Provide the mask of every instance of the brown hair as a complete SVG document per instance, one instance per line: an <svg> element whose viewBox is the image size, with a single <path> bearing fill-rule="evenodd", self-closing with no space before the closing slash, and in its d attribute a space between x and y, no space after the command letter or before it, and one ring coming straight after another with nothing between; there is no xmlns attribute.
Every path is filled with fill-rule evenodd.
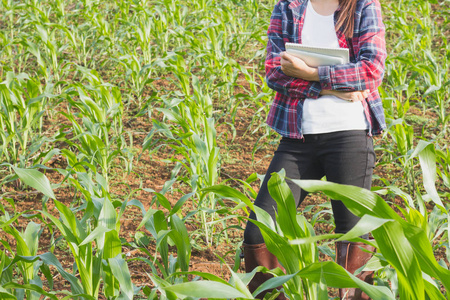
<svg viewBox="0 0 450 300"><path fill-rule="evenodd" d="M354 24L354 16L356 8L356 4L357 0L339 0L340 12L339 10L338 18L336 24L336 29L341 29L342 27L342 30L346 38L352 38L353 36Z"/></svg>

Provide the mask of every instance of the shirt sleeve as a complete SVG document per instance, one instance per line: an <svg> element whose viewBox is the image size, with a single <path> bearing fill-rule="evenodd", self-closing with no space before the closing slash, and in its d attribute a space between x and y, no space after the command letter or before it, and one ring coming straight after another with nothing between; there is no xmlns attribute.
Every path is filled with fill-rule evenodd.
<svg viewBox="0 0 450 300"><path fill-rule="evenodd" d="M361 13L361 17L358 28L355 28L354 35L352 43L357 46L358 50L355 54L357 62L331 66L320 66L318 69L321 88L325 90L345 90L350 91L367 90L376 90L381 83L384 75L385 60L387 56L385 46L385 27L382 21L380 2L376 0L365 5Z"/></svg>
<svg viewBox="0 0 450 300"><path fill-rule="evenodd" d="M281 52L285 51L285 42L289 42L289 37L283 38L282 25L283 16L286 16L286 12L283 12L280 6L282 2L281 0L275 7L271 17L268 33L267 54L265 63L266 79L267 85L272 89L287 96L297 98L310 98L317 99L322 88L320 83L316 81L309 81L285 75L281 70L280 55Z"/></svg>

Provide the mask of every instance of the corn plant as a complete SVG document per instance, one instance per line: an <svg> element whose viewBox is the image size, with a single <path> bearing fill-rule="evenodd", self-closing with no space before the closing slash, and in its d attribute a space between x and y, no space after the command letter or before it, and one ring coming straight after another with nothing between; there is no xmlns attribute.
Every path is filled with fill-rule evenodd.
<svg viewBox="0 0 450 300"><path fill-rule="evenodd" d="M53 98L52 91L53 85L47 85L43 91L38 78L30 78L26 73L16 74L9 72L6 75L6 80L0 84L0 129L0 138L1 142L0 155L2 161L23 167L27 166L29 161L39 150L42 144L47 141L46 137L37 135L41 133L42 124L42 120L44 112L44 107L49 98Z"/></svg>
<svg viewBox="0 0 450 300"><path fill-rule="evenodd" d="M448 148L446 149L436 149L437 161L440 166L441 167L437 169L437 172L443 183L446 187L450 188L450 152Z"/></svg>
<svg viewBox="0 0 450 300"><path fill-rule="evenodd" d="M375 239L378 250L381 255L376 256L386 262L395 270L398 281L398 293L400 298L421 299L445 299L440 290L440 284L447 290L450 283L448 280L449 268L438 263L434 257L431 242L440 235L447 226L447 210L444 206L436 190L435 184L436 170L435 152L432 143L420 143L415 152L419 156L421 164L425 189L429 198L435 203L436 209L430 214L426 211L422 196L418 193L416 202L407 194L399 192L407 201L407 208L400 210L404 219L388 206L381 197L366 190L349 186L343 186L331 183L315 181L294 181L305 190L312 192L320 190L334 199L342 200L353 213L363 218L351 231L344 238L356 237L363 232L371 231ZM315 239L302 239L296 242L307 243L324 237ZM397 194L398 189L394 189Z"/></svg>
<svg viewBox="0 0 450 300"><path fill-rule="evenodd" d="M249 298L248 291L245 287L257 271L268 272L276 277L267 281L254 291L252 298L264 290L271 290L283 284L283 291L274 291L270 296L276 297L280 292L285 293L291 299L323 299L328 297L327 287L359 287L375 299L394 299L392 294L384 287L375 287L363 282L344 270L334 262L318 262L319 250L316 244L308 241L326 239L335 235L315 236L313 227L302 216L297 215L293 196L284 180L284 174L273 173L268 185L269 191L277 203L278 212L276 223L268 213L257 207L242 193L225 186L216 186L206 189L206 191L213 192L242 204L246 204L256 212L257 220L250 220L259 226L268 248L278 259L285 269L285 274L279 268L272 270L262 267L257 267L250 273L239 275L233 273L229 284L236 284L235 287L238 291L247 296L238 296ZM202 287L203 283L186 283L167 288L165 289L184 295L194 295L198 297L218 297L224 299L213 292L214 290L238 293L229 287L214 283L215 278L205 276L205 279L210 279L211 289L206 287L201 291L192 291L197 285Z"/></svg>
<svg viewBox="0 0 450 300"><path fill-rule="evenodd" d="M154 288L144 288L144 293L149 299L179 299L180 297L189 296L195 299L202 297L207 297L222 298L226 296L231 297L240 297L253 298L245 286L247 285L251 277L242 278L231 269L232 277L229 283L214 275L195 271L189 271L189 263L191 252L191 241L183 220L180 219L177 215L182 206L194 193L183 196L172 208L161 194L158 198L168 211L168 213L152 209L147 211L143 210L144 215L141 223L138 227L145 226L155 240L156 240L157 250L161 258L161 262L142 245L139 249L147 254L153 261L141 258L136 259L145 261L151 266L152 272L149 276L154 285ZM173 257L168 251L168 245L174 245L177 250L177 257ZM199 278L207 279L209 281L199 281ZM161 295L157 298L157 290ZM192 281L192 276L195 276Z"/></svg>
<svg viewBox="0 0 450 300"><path fill-rule="evenodd" d="M439 115L438 123L443 126L443 130L445 133L449 117L447 114L449 91L450 80L446 56L444 56L442 65L439 65L436 60L430 52L426 53L429 64L417 64L415 68L422 76L424 80L426 89L423 97L431 96L434 101L436 113Z"/></svg>
<svg viewBox="0 0 450 300"><path fill-rule="evenodd" d="M64 35L67 42L66 46L72 50L75 55L77 59L77 64L87 67L88 65L88 60L89 55L92 57L96 47L90 47L89 42L91 40L94 38L94 32L92 28L86 23L76 26L72 24L71 25L51 24L54 27L62 31Z"/></svg>
<svg viewBox="0 0 450 300"><path fill-rule="evenodd" d="M214 126L214 119L203 117L199 119L194 119L189 108L179 102L178 107L174 107L170 110L166 109L160 109L166 116L174 121L182 127L177 130L175 128L170 129L165 125L154 120L155 132L159 132L168 137L176 137L176 139L171 138L174 143L170 145L178 154L182 155L183 160L173 159L183 165L189 175L185 181L198 196L197 208L200 212L202 217L202 224L204 227L206 240L208 244L212 242L210 229L207 224L207 207L214 210L215 206L215 200L209 195L202 195L200 191L202 188L215 185L218 177L218 172L219 152L216 143L216 132ZM145 148L150 147L152 139L150 134L147 140ZM204 128L205 132L195 132L195 126L200 129L200 124ZM189 119L184 119L182 115L189 116ZM210 218L214 221L214 213ZM199 121L203 122L199 124Z"/></svg>
<svg viewBox="0 0 450 300"><path fill-rule="evenodd" d="M278 222L274 223L261 211L257 211L259 225L288 271L259 268L248 274L237 274L237 261L228 282L214 275L189 270L191 247L204 246L197 240L202 239L209 245L226 241L230 230L241 230L240 223L229 226L229 218L244 222L255 193L248 182L232 179L242 184L247 192L239 192L221 182L222 159L218 145L231 146L238 136L237 116L242 116L241 107L251 115L251 122L244 134L254 136L253 156L268 144L277 143L278 136L263 123L274 94L264 82L264 63L267 26L274 2L249 0L197 1L143 0L99 1L1 0L0 9L0 186L7 194L0 195L0 230L26 248L18 251L10 241L0 240L0 298L94 299L102 294L109 299L131 299L139 291L131 283L128 261L120 246L135 247L144 253L143 257L132 257L150 266L152 287L146 286L142 292L148 299L211 298L254 298L245 287L256 271L269 272L276 276L259 289L283 288L266 296L272 298L283 292L291 298L326 298L327 287L363 287L375 299L409 298L442 299L438 291L448 288L446 262L432 260L432 251L445 249L449 259L447 196L450 185L448 143L449 54L447 32L449 22L448 1L399 0L382 2L389 54L384 83L380 89L388 123L383 139L379 164L387 178L378 177L385 186L375 188L388 199L393 199L398 218L384 205L367 205L381 200L374 194L318 183L298 182L311 190L325 189L334 199L343 196L356 213L366 212L356 231L345 236L333 235L316 236L312 225L323 222L316 213L308 224L303 216L281 210ZM148 113L153 127L142 147L157 158L159 149L170 149L173 156L164 161L174 165L169 178L160 191L146 190L154 193L146 210L138 200L115 198L117 179L126 177L133 168L136 149L131 149L135 132L126 132L127 118L134 105L122 105L135 101L139 109L138 118ZM317 261L318 252L333 256L327 239L354 238L372 229L378 252L366 267L376 272L376 287L366 287L334 263ZM42 210L13 213L11 182L20 182L43 193ZM125 243L119 237L120 219L131 204L141 209L143 218L139 230L144 227L151 233L135 232L135 242ZM65 270L52 253L57 234L67 244L76 262L72 270ZM69 207L55 200L58 216L49 217L47 206L56 198L51 189L66 186L74 195ZM68 166L56 169L65 179L51 185L41 172L53 171L47 164L59 154ZM272 191L282 207L293 207L281 176L274 176ZM53 239L48 252L39 255L33 249L35 239L45 225L50 231ZM70 283L70 291L56 291L52 280L55 272ZM424 119L436 113L436 126L432 119L420 130L412 119L412 113ZM53 124L56 104L69 125ZM170 205L172 189L184 193L175 205ZM28 218L29 227L22 230L14 224L20 218ZM387 238L395 238L403 248L389 244ZM187 231L186 223L197 225L197 230ZM392 164L398 173L390 183ZM183 209L192 200L194 208L189 212ZM280 251L273 241L278 241L285 251ZM124 171L116 177L115 166ZM2 206L5 201L12 206L6 209Z"/></svg>
<svg viewBox="0 0 450 300"><path fill-rule="evenodd" d="M154 67L150 64L143 65L136 55L127 55L116 59L125 69L125 81L127 85L129 85L131 90L134 95L139 109L143 108L142 107L142 103L143 99L144 91L148 89L148 85L152 83L154 80L151 76ZM133 99L130 94L130 102L134 102Z"/></svg>
<svg viewBox="0 0 450 300"><path fill-rule="evenodd" d="M75 84L66 90L64 94L70 105L80 110L83 124L79 124L72 114L62 112L72 124L73 131L75 135L74 140L78 140L80 144L67 140L69 144L77 148L79 152L77 155L79 161L83 160L100 168L105 179L108 181L110 168L116 158L122 153L123 129L122 121L123 105L120 92L115 86L109 89L107 85L103 84L95 71L89 71L82 68L84 73L94 86L89 85ZM78 102L72 98L76 96L80 98ZM114 142L117 143L117 148L112 147ZM92 98L88 96L91 94Z"/></svg>
<svg viewBox="0 0 450 300"><path fill-rule="evenodd" d="M397 122L397 124L393 125L389 131L397 147L394 150L395 154L394 159L398 160L401 167L405 170L404 174L407 182L409 192L412 193L414 189L414 179L415 179L413 166L412 162L409 158L409 155L412 153L414 144L413 145L414 134L412 126L409 125L404 122ZM402 121L401 119L398 121Z"/></svg>
<svg viewBox="0 0 450 300"><path fill-rule="evenodd" d="M33 222L29 222L24 232L20 232L13 225L16 220L24 215L28 218L37 218L42 222L44 222L51 233L53 232L51 224L45 222L40 214L36 214L37 210L31 211L16 212L11 216L2 204L0 206L0 228L9 234L13 236L17 243L15 251L12 249L7 241L1 240L3 247L11 253L14 254L13 257L7 257L6 252L0 251L2 270L0 273L1 292L3 296L7 295L9 298L4 299L20 299L26 297L26 299L40 299L42 294L51 299L58 299L56 296L57 292L52 291L48 292L44 291L43 283L38 273L39 271L44 274L49 288L53 290L53 276L48 266L54 266L64 279L68 280L71 284L74 294L65 292L70 295L63 299L69 298L74 295L88 297L85 299L93 299L84 294L77 278L73 275L66 272L53 254L47 253L36 255L37 251L39 238L42 232L41 225ZM34 169L24 169L13 167L15 173L24 183L36 189L45 195L50 198L55 198L52 189L48 180L42 173ZM13 211L15 210L14 200L5 197ZM24 282L17 284L17 279Z"/></svg>
<svg viewBox="0 0 450 300"><path fill-rule="evenodd" d="M150 64L154 55L152 52L153 51L153 47L151 42L153 37L152 33L154 33L152 30L155 25L155 21L153 17L147 15L143 20L139 21L139 24L131 24L134 28L134 35L141 51L143 55L143 60L144 64Z"/></svg>
<svg viewBox="0 0 450 300"><path fill-rule="evenodd" d="M372 231L378 251L366 268L377 271L379 276L376 280L380 286L388 287L390 283L384 281L387 277L392 283L392 292L401 298L408 297L412 299L445 299L441 292L441 284L447 289L449 272L447 266L434 258L432 244L448 247L448 236L441 237L448 227L448 209L444 205L436 189L436 152L432 143L421 141L408 158L418 157L422 168L423 186L427 194L423 195L419 192L413 197L396 187L386 187L389 191L405 200L405 209L398 206L401 217L378 195L363 189L320 181L294 180L300 187L310 192L322 191L331 198L343 201L348 208L363 219L347 234L328 234L316 237L311 226L302 216L296 216L292 195L280 174L273 173L268 187L272 197L277 201L278 212L276 226L268 214L254 206L243 194L223 186L206 189L247 205L256 212L257 221L253 221L260 227L269 250L275 254L286 270L286 274L295 275L284 283L284 292L294 299L303 295L290 294L294 291L304 291L309 299L327 297L326 287L363 287L342 279L348 275L334 264L318 262L316 242L329 239L346 240L358 239L362 235ZM272 269L271 274L281 276L280 281L269 282L253 294L256 295L262 290L279 286L283 273ZM394 299L392 294L383 289L371 292L381 292L373 299ZM295 276L311 280L312 285L304 281L303 287L299 287L295 280ZM435 206L431 213L426 207L424 198L431 200ZM312 257L305 250L315 250L312 261L307 261ZM299 254L292 245L304 247ZM293 235L298 225L301 229L297 229L300 234ZM334 273L334 278L327 278L329 273ZM317 274L312 276L309 272Z"/></svg>
<svg viewBox="0 0 450 300"><path fill-rule="evenodd" d="M106 191L105 181L97 176L101 183L95 184L88 174L73 171L78 179L69 174L69 178L76 188L79 188L83 195L88 196L85 205L71 209L55 199L54 195L49 195L53 200L56 208L60 215L59 219L46 211L40 211L59 232L71 251L75 261L74 272L79 273L81 284L77 284L73 288L74 295L80 294L87 295L89 299L99 298L100 282L104 282L102 292L106 297L114 298L121 297L125 299L132 299L135 292L128 269L122 256L122 244L119 238L120 224L120 219L125 211L127 202L120 203L113 201ZM45 176L35 170L23 170L15 168L16 173L30 185L43 192L52 191ZM75 214L82 211L83 215L80 220ZM118 204L121 208L119 214L114 210Z"/></svg>
<svg viewBox="0 0 450 300"><path fill-rule="evenodd" d="M13 222L25 213L29 213L32 211L17 213L10 215L3 205L0 204L0 228L7 234L12 237L16 242L17 253L14 256L35 256L38 250L39 238L43 230L40 225L32 221L28 223L24 231L19 230L14 226ZM42 282L38 274L43 264L36 261L27 262L22 260L14 261L18 258L7 256L6 252L1 251L2 263L1 261L0 282L3 287L17 278L23 279L23 285L33 285L42 288ZM11 296L30 299L40 299L40 294L35 291L28 289L19 289L7 289L10 291L2 290ZM10 253L14 253L11 248L7 240L0 239L3 246ZM8 199L12 209L16 208L12 199Z"/></svg>
<svg viewBox="0 0 450 300"><path fill-rule="evenodd" d="M24 232L21 232L12 226L4 226L3 230L14 238L17 244L17 255L22 256L34 256L37 254L37 250L39 238L42 232L41 226L33 222L29 222ZM33 284L42 287L42 283L40 277L37 275L40 268L40 262L31 262L17 261L17 272L22 276L20 276L23 280L24 285ZM26 290L25 295L26 299L40 299L40 294L31 290ZM18 288L15 293L18 297L24 291Z"/></svg>
<svg viewBox="0 0 450 300"><path fill-rule="evenodd" d="M193 75L192 80L188 79L189 74L185 72L185 62L182 57L177 55L175 63L173 63L172 71L178 80L178 84L183 93L184 101L173 99L165 103L166 108L159 108L158 110L163 113L168 120L172 121L175 126L169 126L166 124L153 119L155 129L149 134L144 142L144 150L148 149L158 141L153 139L153 135L158 132L162 134L174 142L168 145L173 148L178 154L182 155L183 159L173 159L184 166L189 176L184 180L191 188L193 192L197 193L197 208L201 215L203 228L204 228L207 245L212 242L211 238L212 230L207 224L207 209L215 210L215 199L210 195L202 195L200 190L206 187L215 185L218 178L219 150L217 147L217 142L215 126L215 121L212 115L212 100L209 94L204 92L205 88L197 77ZM211 217L211 221L214 221L214 212Z"/></svg>
<svg viewBox="0 0 450 300"><path fill-rule="evenodd" d="M50 65L56 82L59 81L61 68L60 62L60 58L62 51L64 51L66 47L65 45L58 45L55 38L55 34L56 30L49 31L46 27L40 25L36 25L36 30L38 33L39 37L37 42L45 47L44 49L45 57L47 61L48 65Z"/></svg>

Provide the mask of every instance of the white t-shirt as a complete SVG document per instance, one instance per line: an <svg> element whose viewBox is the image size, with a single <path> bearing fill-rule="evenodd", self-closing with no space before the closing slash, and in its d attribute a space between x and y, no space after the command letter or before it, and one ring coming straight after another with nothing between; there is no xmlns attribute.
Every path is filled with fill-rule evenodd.
<svg viewBox="0 0 450 300"><path fill-rule="evenodd" d="M303 134L315 134L324 133L347 130L364 130L370 128L366 119L362 102L351 102L344 100L332 95L324 95L316 99L306 98L303 104L302 127ZM334 14L326 16L318 14L314 9L310 1L308 1L304 23L301 35L302 44L320 47L330 47L339 48L339 45L335 30L334 21Z"/></svg>

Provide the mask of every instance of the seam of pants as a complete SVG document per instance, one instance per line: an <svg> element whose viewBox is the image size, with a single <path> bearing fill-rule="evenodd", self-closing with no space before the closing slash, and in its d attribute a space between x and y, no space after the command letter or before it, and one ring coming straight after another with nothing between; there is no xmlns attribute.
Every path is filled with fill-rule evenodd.
<svg viewBox="0 0 450 300"><path fill-rule="evenodd" d="M367 137L366 140L366 162L365 169L366 173L364 177L362 186L365 187L366 182L368 175L367 177L367 172L369 160L369 145L368 141L369 137Z"/></svg>

